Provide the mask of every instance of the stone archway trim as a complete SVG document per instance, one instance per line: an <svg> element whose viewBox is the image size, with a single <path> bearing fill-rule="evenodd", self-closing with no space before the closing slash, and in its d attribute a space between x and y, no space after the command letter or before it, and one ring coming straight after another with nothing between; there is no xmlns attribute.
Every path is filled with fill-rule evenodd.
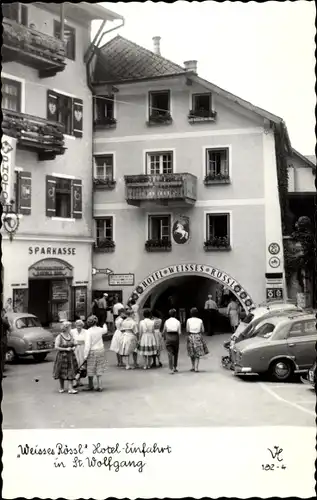
<svg viewBox="0 0 317 500"><path fill-rule="evenodd" d="M216 281L227 287L238 299L246 311L252 309L255 305L250 295L238 281L227 273L210 265L188 263L190 264L178 264L165 267L158 270L149 275L137 285L130 298L137 302L141 301L145 293L161 282L169 278L179 276L192 274L193 275L207 277Z"/></svg>

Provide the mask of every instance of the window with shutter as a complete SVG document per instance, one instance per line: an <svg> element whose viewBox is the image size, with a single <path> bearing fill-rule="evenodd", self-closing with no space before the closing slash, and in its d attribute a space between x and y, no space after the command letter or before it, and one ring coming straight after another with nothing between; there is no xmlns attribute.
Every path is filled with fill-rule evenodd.
<svg viewBox="0 0 317 500"><path fill-rule="evenodd" d="M65 218L71 218L72 181L68 179L60 178L56 178L56 217Z"/></svg>
<svg viewBox="0 0 317 500"><path fill-rule="evenodd" d="M21 82L14 80L6 78L1 78L2 86L2 108L8 110L20 112L21 110Z"/></svg>
<svg viewBox="0 0 317 500"><path fill-rule="evenodd" d="M78 219L82 218L82 181L80 180L73 180L72 183L73 208L73 218Z"/></svg>
<svg viewBox="0 0 317 500"><path fill-rule="evenodd" d="M54 217L56 214L56 178L51 176L46 176L46 216L50 217Z"/></svg>
<svg viewBox="0 0 317 500"><path fill-rule="evenodd" d="M18 197L17 201L18 213L25 215L30 215L31 213L31 172L19 172L17 178L17 191Z"/></svg>
<svg viewBox="0 0 317 500"><path fill-rule="evenodd" d="M81 99L75 98L73 100L73 135L76 137L82 137L83 133L83 102Z"/></svg>

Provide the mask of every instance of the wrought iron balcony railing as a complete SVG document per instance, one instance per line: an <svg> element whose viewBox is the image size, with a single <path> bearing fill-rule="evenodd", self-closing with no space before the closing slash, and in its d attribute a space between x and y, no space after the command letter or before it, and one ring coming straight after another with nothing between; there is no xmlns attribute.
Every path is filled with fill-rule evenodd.
<svg viewBox="0 0 317 500"><path fill-rule="evenodd" d="M139 206L143 202L147 202L151 201L163 204L167 204L170 202L180 202L186 205L192 205L196 202L197 194L197 177L188 173L176 173L174 174L146 175L129 175L125 176L126 192L126 199L128 204Z"/></svg>
<svg viewBox="0 0 317 500"><path fill-rule="evenodd" d="M14 61L37 69L41 78L54 76L58 72L63 71L66 65L65 52L65 43L59 39L22 25L8 18L4 18L2 23L3 29L2 60L6 62Z"/></svg>
<svg viewBox="0 0 317 500"><path fill-rule="evenodd" d="M58 155L64 154L65 150L64 135L64 126L59 123L46 120L42 118L21 113L14 111L3 109L2 111L3 115L2 128L4 134L16 138L18 147L22 149L27 149L38 153L39 160L46 160L53 159Z"/></svg>

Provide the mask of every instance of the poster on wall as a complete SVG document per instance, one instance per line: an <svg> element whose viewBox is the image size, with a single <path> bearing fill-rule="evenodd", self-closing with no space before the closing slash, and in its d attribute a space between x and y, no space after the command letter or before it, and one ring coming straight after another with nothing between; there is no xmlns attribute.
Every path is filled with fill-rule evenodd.
<svg viewBox="0 0 317 500"><path fill-rule="evenodd" d="M53 281L52 284L52 301L55 302L63 302L68 301L68 283L64 281Z"/></svg>
<svg viewBox="0 0 317 500"><path fill-rule="evenodd" d="M75 319L77 318L81 319L85 319L87 315L87 287L75 287L74 290L74 307Z"/></svg>
<svg viewBox="0 0 317 500"><path fill-rule="evenodd" d="M27 312L28 306L28 289L13 289L13 308L14 312L20 313Z"/></svg>

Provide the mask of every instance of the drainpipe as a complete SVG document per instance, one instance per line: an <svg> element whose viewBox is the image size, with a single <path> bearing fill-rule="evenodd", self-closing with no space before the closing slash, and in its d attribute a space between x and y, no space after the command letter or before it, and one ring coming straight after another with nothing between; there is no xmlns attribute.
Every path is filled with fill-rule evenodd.
<svg viewBox="0 0 317 500"><path fill-rule="evenodd" d="M65 16L65 4L63 1L60 6L60 37L61 41L64 41L64 34Z"/></svg>

